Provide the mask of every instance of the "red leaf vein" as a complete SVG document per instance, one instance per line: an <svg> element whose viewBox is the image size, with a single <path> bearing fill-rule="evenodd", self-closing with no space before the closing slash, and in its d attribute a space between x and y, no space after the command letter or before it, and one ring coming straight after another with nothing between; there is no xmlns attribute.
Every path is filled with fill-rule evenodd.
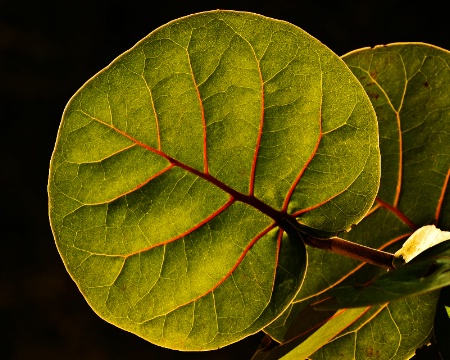
<svg viewBox="0 0 450 360"><path fill-rule="evenodd" d="M282 211L286 212L292 195L295 189L302 177L305 171L317 153L323 135L322 128L322 121L321 110L320 108L319 119L319 135L316 142L315 146L310 156L301 169L294 182L290 188L283 204ZM311 210L313 208L307 208L309 209L300 210L300 214L301 213Z"/></svg>
<svg viewBox="0 0 450 360"><path fill-rule="evenodd" d="M389 204L377 197L376 202L391 212L404 222L407 225L412 229L414 230L418 229L418 226L413 223L409 218L407 218L405 214L396 207Z"/></svg>
<svg viewBox="0 0 450 360"><path fill-rule="evenodd" d="M399 112L396 111L396 117L398 129L399 143L399 167L398 174L396 191L393 206L397 207L399 201L402 183L403 169L403 143L401 125L400 117Z"/></svg>
<svg viewBox="0 0 450 360"><path fill-rule="evenodd" d="M206 120L205 116L203 103L199 89L198 85L195 78L192 66L191 61L190 55L188 50L186 50L187 55L189 63L190 71L192 76L192 80L195 88L199 103L201 113L203 132L203 152L204 172L205 174L209 174L208 162L207 147L207 132L206 128L207 128Z"/></svg>
<svg viewBox="0 0 450 360"><path fill-rule="evenodd" d="M257 60L258 66L258 71L261 83L261 111L259 129L255 149L254 155L252 163L250 179L249 190L249 196L253 196L254 192L254 188L256 168L257 162L261 141L263 131L265 112L265 106L264 83L259 62ZM256 53L255 58L256 60Z"/></svg>
<svg viewBox="0 0 450 360"><path fill-rule="evenodd" d="M150 250L170 243L180 239L188 235L196 230L216 217L234 203L235 200L232 196L226 203L210 215L194 226L188 230L172 238L156 244L154 244L143 249L138 250L138 251L127 254L125 258L131 257L131 256L145 252Z"/></svg>
<svg viewBox="0 0 450 360"><path fill-rule="evenodd" d="M275 222L261 232L255 237L251 240L242 253L232 268L228 271L226 275L219 280L214 286L195 298L177 306L168 312L170 313L180 308L196 301L211 293L227 280L238 267L249 251L259 240L261 238L265 235L270 231L276 227Z"/></svg>
<svg viewBox="0 0 450 360"><path fill-rule="evenodd" d="M450 175L450 169L449 169L446 175L446 177L444 181L442 189L437 206L435 215L435 219L436 223L438 222L440 215L443 202L446 191L448 187Z"/></svg>

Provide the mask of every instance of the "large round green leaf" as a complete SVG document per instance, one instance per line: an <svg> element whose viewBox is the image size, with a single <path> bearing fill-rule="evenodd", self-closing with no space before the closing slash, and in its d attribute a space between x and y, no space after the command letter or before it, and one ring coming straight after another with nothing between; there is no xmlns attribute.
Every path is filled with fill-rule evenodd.
<svg viewBox="0 0 450 360"><path fill-rule="evenodd" d="M312 232L333 233L347 229L362 218L373 202L379 183L379 157L377 123L370 101L358 81L339 58L315 39L291 24L248 13L213 11L176 20L156 30L85 84L73 97L65 110L51 164L49 187L51 223L58 248L69 272L92 307L103 319L159 345L182 350L204 350L220 347L260 330L284 311L300 289L306 265L306 249L300 238L287 236L279 225L296 219Z"/></svg>

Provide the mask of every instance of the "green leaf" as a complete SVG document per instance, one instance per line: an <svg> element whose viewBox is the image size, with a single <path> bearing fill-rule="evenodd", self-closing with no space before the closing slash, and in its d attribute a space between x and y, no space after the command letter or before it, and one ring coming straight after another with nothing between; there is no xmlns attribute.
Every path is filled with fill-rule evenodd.
<svg viewBox="0 0 450 360"><path fill-rule="evenodd" d="M339 359L358 359L363 358L386 359L408 359L413 354L415 349L426 343L431 333L433 325L433 315L435 310L437 298L434 292L391 303L362 308L346 309L339 310L326 320L308 325L312 330L300 333L296 337L292 334L286 341L269 351L258 351L252 360L296 359L304 358L325 360L334 359L339 353ZM325 312L315 310L309 306L310 312L318 314ZM310 314L306 320L314 316ZM295 302L294 306L300 304ZM299 317L298 322L302 322Z"/></svg>
<svg viewBox="0 0 450 360"><path fill-rule="evenodd" d="M332 297L330 302L319 304L319 308L328 309L332 309L369 306L375 304L380 304L414 295L436 290L446 286L450 285L450 240L435 246L429 249L407 264L395 270L384 274L371 281L367 284L351 286L344 286L331 289L327 294Z"/></svg>
<svg viewBox="0 0 450 360"><path fill-rule="evenodd" d="M450 300L449 296L450 292L450 287L445 287L440 290L440 294L439 301L437 305L433 333L433 342L442 359L446 359L450 358L450 348L448 344L448 330L450 326Z"/></svg>
<svg viewBox="0 0 450 360"><path fill-rule="evenodd" d="M340 235L349 240L374 248L396 251L407 238L419 227L433 223L443 230L450 231L450 195L448 190L450 155L450 60L450 52L425 44L393 44L372 49L360 49L344 56L344 60L363 85L375 108L379 124L382 174L380 187L375 204L362 221L347 234ZM336 332L333 340L325 339L323 348L315 354L310 354L311 359L329 359L332 354L341 353L343 358L355 358L398 359L409 358L419 346L426 342L431 331L438 294L434 292L389 303L385 309L362 326L359 333L343 336L343 332ZM331 293L327 291L339 285L364 284L380 274L380 270L368 265L360 265L355 261L308 247L308 265L305 281L295 300L295 304L310 304L318 296L325 298ZM266 328L266 332L282 343L291 325L295 323L295 312L292 305L286 312ZM372 330L378 327L381 335L392 328L392 336L388 335L373 346ZM364 354L364 348L372 350ZM444 272L441 279L446 280ZM311 323L310 328L318 324Z"/></svg>
<svg viewBox="0 0 450 360"><path fill-rule="evenodd" d="M373 318L367 318L357 321L311 356L311 360L323 360L333 358L332 354L338 353L343 355L339 359L352 359L371 358L379 360L390 359L400 360L409 359L414 355L415 349L427 343L433 327L434 314L436 306L436 294L430 293L419 296L411 297L404 300L393 302L385 306L375 306L379 309L371 314Z"/></svg>
<svg viewBox="0 0 450 360"><path fill-rule="evenodd" d="M281 345L268 353L265 349L261 349L256 352L252 360L274 360L282 358L285 359L305 359L311 354L318 350L338 333L345 329L366 313L368 309L362 308L358 309L342 310L335 312L328 313L324 311L318 312L311 308L307 307L299 313L297 325L300 327L291 326L289 331L297 332L297 336L290 336L287 333L285 339ZM304 325L310 321L310 316L315 317L321 317L320 321L314 320L320 326L315 326L309 329L305 329ZM325 314L325 316L320 315Z"/></svg>
<svg viewBox="0 0 450 360"><path fill-rule="evenodd" d="M304 278L306 251L302 240L284 234L279 225L296 219L311 233L334 234L359 222L372 205L379 183L378 129L374 112L367 95L341 59L315 39L293 25L249 13L213 11L176 20L156 30L86 83L71 99L65 110L51 164L49 184L50 218L57 245L68 271L95 312L105 320L161 346L183 350L205 350L221 347L258 331L279 316L293 300Z"/></svg>

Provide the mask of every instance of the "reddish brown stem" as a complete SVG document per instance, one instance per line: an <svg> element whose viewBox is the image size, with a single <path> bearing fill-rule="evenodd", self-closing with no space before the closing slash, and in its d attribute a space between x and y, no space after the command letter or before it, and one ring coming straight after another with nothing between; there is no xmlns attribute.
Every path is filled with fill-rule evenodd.
<svg viewBox="0 0 450 360"><path fill-rule="evenodd" d="M325 239L314 238L309 236L304 238L306 244L315 248L332 251L334 253L340 254L354 259L391 270L395 269L393 265L394 255L390 253L371 248L336 237Z"/></svg>

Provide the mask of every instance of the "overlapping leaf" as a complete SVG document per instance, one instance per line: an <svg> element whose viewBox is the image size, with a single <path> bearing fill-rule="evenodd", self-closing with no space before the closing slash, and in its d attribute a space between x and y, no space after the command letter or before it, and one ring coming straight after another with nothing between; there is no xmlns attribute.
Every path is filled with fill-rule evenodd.
<svg viewBox="0 0 450 360"><path fill-rule="evenodd" d="M321 304L320 308L332 309L361 307L384 303L414 295L432 291L450 285L450 240L429 249L409 263L399 268L395 271L391 271L378 277L367 284L353 286L349 285L331 289L328 293L332 298L329 302Z"/></svg>
<svg viewBox="0 0 450 360"><path fill-rule="evenodd" d="M203 350L217 348L260 330L280 314L294 298L303 280L307 252L303 243L284 234L277 224L288 217L295 217L312 231L329 234L347 229L362 218L372 204L379 183L379 157L377 125L372 106L361 86L341 60L327 48L294 25L247 13L214 11L179 19L155 31L84 85L71 100L65 111L51 165L49 188L51 222L58 248L68 270L91 306L104 319L162 346L186 350Z"/></svg>
<svg viewBox="0 0 450 360"><path fill-rule="evenodd" d="M347 239L376 248L396 250L407 237L418 227L433 223L443 230L450 230L450 196L448 188L450 157L450 55L447 51L423 44L394 44L387 46L358 50L343 57L345 61L364 86L375 108L379 122L382 171L380 188L375 205L360 224L356 226L346 235ZM307 341L291 352L285 351L287 359L306 352L311 359L328 359L339 353L342 359L366 358L387 359L408 359L428 337L431 331L437 296L435 292L367 309L367 314L373 313L364 322L357 316L350 320L342 316L346 312L339 312L334 315L332 323L320 331L326 331L341 318L342 329L322 339L321 348L309 346ZM280 342L286 341L286 347L296 339L291 327L302 320L297 315L304 309L314 310L306 305L316 300L317 295L328 296L327 290L341 283L345 285L364 284L380 272L370 266L357 266L356 262L335 255L308 248L309 261L305 282L296 299L296 303L266 329L267 333ZM312 321L309 332L300 336L307 339L321 323ZM272 358L270 353L260 350L258 359ZM444 273L439 273L439 281L446 281Z"/></svg>

